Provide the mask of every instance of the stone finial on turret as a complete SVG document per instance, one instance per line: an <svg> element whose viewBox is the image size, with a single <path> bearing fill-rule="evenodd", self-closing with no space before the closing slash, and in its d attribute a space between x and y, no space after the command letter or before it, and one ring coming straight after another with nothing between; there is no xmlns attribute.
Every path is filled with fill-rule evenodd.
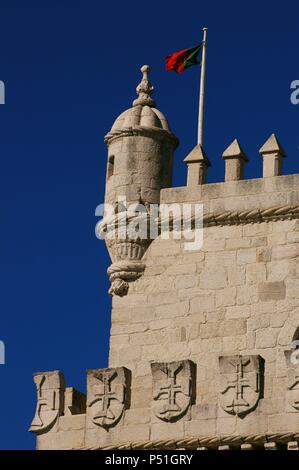
<svg viewBox="0 0 299 470"><path fill-rule="evenodd" d="M244 175L244 170L245 164L249 161L245 153L241 147L237 139L235 139L227 148L223 153L222 157L225 161L225 181L230 181L239 180L243 179Z"/></svg>
<svg viewBox="0 0 299 470"><path fill-rule="evenodd" d="M204 184L206 179L207 167L211 166L210 162L205 153L201 145L197 144L191 152L187 156L184 160L188 167L187 186L194 186Z"/></svg>
<svg viewBox="0 0 299 470"><path fill-rule="evenodd" d="M133 105L134 107L139 105L143 106L147 106L154 107L156 106L155 102L151 97L152 92L153 94L154 89L153 85L150 83L149 76L150 67L147 65L143 65L140 69L143 75L141 82L139 84L136 89L138 96L139 97L134 100Z"/></svg>
<svg viewBox="0 0 299 470"><path fill-rule="evenodd" d="M263 158L263 177L269 177L278 176L282 174L282 160L286 155L277 138L274 133L273 133L261 148L259 152Z"/></svg>

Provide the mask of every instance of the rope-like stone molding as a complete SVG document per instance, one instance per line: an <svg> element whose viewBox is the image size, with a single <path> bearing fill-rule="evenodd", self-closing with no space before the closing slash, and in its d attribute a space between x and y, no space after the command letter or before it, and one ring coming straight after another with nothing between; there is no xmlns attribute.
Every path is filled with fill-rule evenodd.
<svg viewBox="0 0 299 470"><path fill-rule="evenodd" d="M244 211L228 211L203 214L203 227L229 225L236 225L267 222L275 220L299 219L299 205L286 205L284 206L276 206L265 209L252 209ZM137 217L145 219L145 223L151 222L153 223L157 223L159 235L164 226L172 230L179 230L183 222L185 225L189 224L193 230L195 227L195 216L193 215L188 219L182 220L180 213L177 218L171 214L170 214L168 219L151 219L150 213L146 213L141 216L135 213L127 212L126 215L126 224ZM112 217L108 220L104 218L99 227L99 232L102 236L105 231L112 232L118 228L118 224L117 215Z"/></svg>
<svg viewBox="0 0 299 470"><path fill-rule="evenodd" d="M209 449L216 449L220 446L224 445L228 445L234 448L239 447L243 444L250 444L261 447L266 443L273 442L286 445L286 443L299 440L299 433L270 433L266 434L254 434L243 436L237 436L233 435L229 436L206 436L190 437L182 439L178 439L143 441L132 442L106 446L87 446L80 449L81 450L174 450L183 448L187 450L195 450L199 447L205 447Z"/></svg>
<svg viewBox="0 0 299 470"><path fill-rule="evenodd" d="M254 209L243 211L228 211L203 214L203 227L229 225L237 225L253 223L259 223L272 221L274 220L299 219L299 206L289 205L284 206L277 206L265 209ZM175 229L179 229L180 220L178 217L177 222L175 217L170 217L170 221L163 219L159 221L159 228L164 225L169 226L170 230ZM190 223L193 230L195 221L194 215L188 220L184 220L185 224Z"/></svg>
<svg viewBox="0 0 299 470"><path fill-rule="evenodd" d="M285 206L278 206L266 209L258 209L242 211L229 211L220 213L210 214L205 214L203 218L203 222L205 226L214 225L240 224L244 224L258 222L264 222L273 220L294 219L299 218L299 206L287 205Z"/></svg>
<svg viewBox="0 0 299 470"><path fill-rule="evenodd" d="M137 125L133 126L115 130L111 130L104 138L104 142L109 145L113 141L121 137L125 137L136 136L138 135L152 137L156 139L160 137L161 140L169 140L176 147L178 146L179 142L178 138L168 130L157 127L149 127Z"/></svg>

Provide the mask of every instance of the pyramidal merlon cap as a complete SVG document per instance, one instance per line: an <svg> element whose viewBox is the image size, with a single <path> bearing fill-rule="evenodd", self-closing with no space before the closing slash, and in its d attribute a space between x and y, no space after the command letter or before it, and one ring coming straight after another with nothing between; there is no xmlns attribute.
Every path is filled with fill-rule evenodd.
<svg viewBox="0 0 299 470"><path fill-rule="evenodd" d="M248 159L245 153L239 143L237 139L234 139L234 140L227 148L223 153L222 157L223 159L236 158L243 159L244 161L248 161Z"/></svg>
<svg viewBox="0 0 299 470"><path fill-rule="evenodd" d="M286 156L285 152L278 140L275 134L273 133L264 144L260 149L259 152L261 155L270 154L278 154L282 157Z"/></svg>
<svg viewBox="0 0 299 470"><path fill-rule="evenodd" d="M206 166L211 166L211 164L208 158L205 153L205 152L203 148L200 144L197 144L189 154L185 157L184 162L188 164L191 163L197 163L201 162L206 164Z"/></svg>

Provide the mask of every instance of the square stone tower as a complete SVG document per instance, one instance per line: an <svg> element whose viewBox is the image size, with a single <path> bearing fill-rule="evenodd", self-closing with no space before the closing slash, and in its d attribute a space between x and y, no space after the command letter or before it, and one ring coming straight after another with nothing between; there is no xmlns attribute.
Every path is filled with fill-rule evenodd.
<svg viewBox="0 0 299 470"><path fill-rule="evenodd" d="M148 77L149 67L143 66L143 79L137 88L138 96L130 109L121 114L105 138L108 148L106 195L107 210L97 232L104 237L113 263L108 270L113 300L110 338L109 369L87 370L87 396L65 385L62 373L58 371L36 373L34 377L37 388L37 408L30 430L37 434L37 449L277 449L281 448L298 449L299 427L299 267L299 175L280 176L284 151L273 134L260 150L263 164L263 179L243 180L243 168L248 160L237 139L222 153L225 164L225 182L205 185L205 176L209 163L202 146L196 146L185 159L188 169L187 187L171 188L172 154L179 142L171 131L163 114L157 110L151 96L153 90ZM178 237L177 223L186 206L203 208L202 244L198 249L186 249L186 239ZM197 230L196 216L190 212L188 220L193 231ZM171 219L166 218L165 210L171 206ZM150 222L157 236L149 236ZM170 230L163 231L166 219Z"/></svg>

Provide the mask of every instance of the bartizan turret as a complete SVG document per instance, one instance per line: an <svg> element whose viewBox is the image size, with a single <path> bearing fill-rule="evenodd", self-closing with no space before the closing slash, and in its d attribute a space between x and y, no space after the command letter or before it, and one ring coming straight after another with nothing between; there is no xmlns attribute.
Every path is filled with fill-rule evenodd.
<svg viewBox="0 0 299 470"><path fill-rule="evenodd" d="M134 101L132 107L121 114L114 123L110 131L105 137L105 142L108 146L105 203L110 205L110 210L106 211L105 216L99 227L101 234L105 233L105 239L112 263L108 270L111 283L110 294L122 296L127 294L130 283L141 276L145 268L142 258L151 241L148 232L143 236L136 236L134 231L127 230L125 236L123 229L128 229L128 221L131 225L146 224L150 218L150 205L160 203L160 189L171 186L173 153L178 144L178 140L171 131L166 118L156 107L155 103L151 96L154 89L149 80L149 65L144 65L141 69L143 77L136 89L138 96ZM137 209L137 213L132 207Z"/></svg>

